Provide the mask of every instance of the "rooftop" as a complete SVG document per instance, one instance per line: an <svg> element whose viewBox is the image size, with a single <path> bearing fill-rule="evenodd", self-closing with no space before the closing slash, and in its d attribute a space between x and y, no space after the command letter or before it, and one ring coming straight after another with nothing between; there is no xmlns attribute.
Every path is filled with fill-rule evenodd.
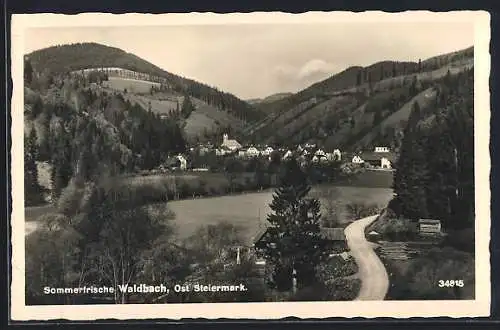
<svg viewBox="0 0 500 330"><path fill-rule="evenodd" d="M440 220L432 219L419 219L419 224L440 224L441 222Z"/></svg>
<svg viewBox="0 0 500 330"><path fill-rule="evenodd" d="M395 158L394 154L390 152L363 152L360 156L363 160L368 161L379 161L383 158L387 158L389 161L394 162Z"/></svg>

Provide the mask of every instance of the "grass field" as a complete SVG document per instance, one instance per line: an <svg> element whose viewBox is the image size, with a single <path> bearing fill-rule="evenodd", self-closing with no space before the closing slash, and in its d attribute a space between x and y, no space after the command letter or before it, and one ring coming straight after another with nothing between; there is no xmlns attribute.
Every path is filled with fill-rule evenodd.
<svg viewBox="0 0 500 330"><path fill-rule="evenodd" d="M268 192L254 193L247 193L239 195L176 201L169 202L168 206L176 215L174 222L179 238L188 238L201 225L215 224L221 221L227 221L240 227L247 243L251 243L255 235L264 224L268 213L270 213L269 203L272 201L273 191ZM336 187L335 186L337 202L340 208L351 202L373 203L384 205L389 201L392 196L392 190L385 188ZM340 215L341 221L345 221L346 212L342 211ZM310 194L314 194L315 190L320 188L313 188ZM324 185L321 189L325 189Z"/></svg>
<svg viewBox="0 0 500 330"><path fill-rule="evenodd" d="M269 212L268 204L272 201L273 190L253 193L243 192L235 195L225 196L220 196L228 193L229 182L227 177L221 173L201 173L192 174L183 173L164 175L131 176L122 178L122 184L129 187L154 206L164 205L165 195L169 194L168 206L176 213L175 223L180 238L185 238L192 234L199 225L214 224L220 221L227 221L242 227L246 240L250 242ZM392 177L389 172L373 172L367 171L363 178L352 181L345 185L335 187L326 184L313 187L309 196L319 198L322 203L322 212L326 211L324 206L333 204L328 200L334 199L340 222L345 221L348 216L344 207L347 203L357 203L376 204L384 207L392 197L392 190L386 181ZM55 206L43 206L25 208L26 222L33 221L43 214L55 212ZM190 194L184 195L185 200L172 200L171 194L173 190L179 192L184 190L196 192L203 186L204 191L215 197L191 198ZM248 176L242 175L234 180L244 185L246 180L252 180L253 172ZM362 186L363 182L371 187Z"/></svg>
<svg viewBox="0 0 500 330"><path fill-rule="evenodd" d="M159 83L152 82L141 80L130 79L117 77L109 77L109 80L103 82L103 86L115 90L122 91L126 88L128 92L139 93L149 93L152 86L160 87Z"/></svg>

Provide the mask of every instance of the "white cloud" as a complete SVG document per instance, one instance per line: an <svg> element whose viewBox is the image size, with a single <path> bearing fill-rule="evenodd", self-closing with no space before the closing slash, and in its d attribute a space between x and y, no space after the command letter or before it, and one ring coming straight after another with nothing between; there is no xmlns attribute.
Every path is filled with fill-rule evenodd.
<svg viewBox="0 0 500 330"><path fill-rule="evenodd" d="M325 61L321 59L313 59L304 64L298 71L297 76L298 80L306 79L311 76L315 76L319 74L325 74L330 75L335 73L337 69L334 64Z"/></svg>

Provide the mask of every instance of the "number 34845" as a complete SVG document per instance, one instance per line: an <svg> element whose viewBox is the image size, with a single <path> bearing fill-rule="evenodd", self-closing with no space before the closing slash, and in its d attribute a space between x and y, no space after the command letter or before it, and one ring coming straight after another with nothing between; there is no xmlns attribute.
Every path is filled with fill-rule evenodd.
<svg viewBox="0 0 500 330"><path fill-rule="evenodd" d="M462 280L439 280L438 282L438 286L441 287L464 287L464 281Z"/></svg>

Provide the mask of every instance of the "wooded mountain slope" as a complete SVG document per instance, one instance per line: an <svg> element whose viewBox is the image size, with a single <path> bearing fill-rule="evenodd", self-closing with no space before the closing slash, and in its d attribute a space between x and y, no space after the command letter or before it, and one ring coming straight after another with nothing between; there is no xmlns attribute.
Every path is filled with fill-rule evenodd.
<svg viewBox="0 0 500 330"><path fill-rule="evenodd" d="M177 92L185 93L192 97L197 98L219 109L230 113L239 119L250 122L262 118L262 113L230 93L226 93L202 83L170 73L134 55L117 48L107 46L96 43L80 43L68 45L56 46L35 51L27 55L36 72L58 74L90 68L117 67L151 75L166 79L170 88Z"/></svg>
<svg viewBox="0 0 500 330"><path fill-rule="evenodd" d="M473 47L448 54L440 55L417 63L411 62L396 62L386 61L377 63L365 68L359 67L352 67L323 81L317 83L293 95L277 101L258 105L262 111L268 113L267 117L248 126L244 131L246 135L251 136L254 140L280 144L291 144L314 142L328 149L337 148L350 149L371 148L375 144L386 144L397 148L400 142L398 138L409 116L408 107L415 101L422 102L423 107L435 97L432 90L448 73L453 76L473 67Z"/></svg>

